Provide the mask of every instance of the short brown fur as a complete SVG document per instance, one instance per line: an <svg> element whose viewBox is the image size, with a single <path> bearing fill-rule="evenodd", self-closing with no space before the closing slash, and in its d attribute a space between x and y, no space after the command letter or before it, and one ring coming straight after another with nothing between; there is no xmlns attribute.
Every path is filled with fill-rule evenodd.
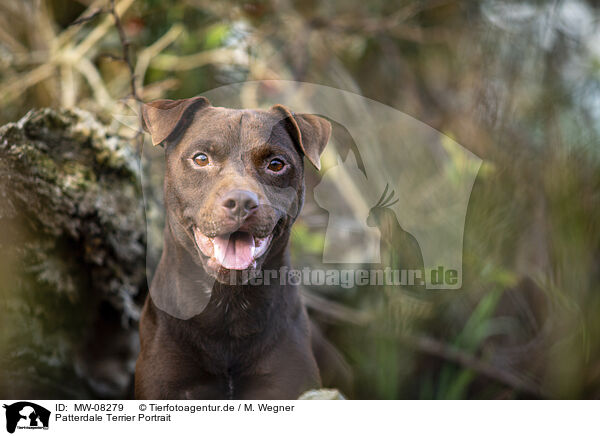
<svg viewBox="0 0 600 436"><path fill-rule="evenodd" d="M256 269L279 270L290 265L288 246L291 227L301 209L304 198L304 181L303 154L318 168L319 157L329 138L331 128L327 120L311 115L293 114L280 104L268 110L238 110L214 107L203 97L178 101L162 100L145 105L143 110L144 124L155 144L164 143L166 156L166 168L164 188L166 215L163 253L152 282L151 293L145 304L140 324L141 350L136 366L135 393L137 399L294 399L307 390L323 386L338 388L349 395L351 388L350 372L342 357L325 339L308 317L297 287L276 281L268 285L251 286L240 277L233 286L227 281L223 271L215 268L198 252L191 227L196 225L207 237L242 230L259 237L273 234L273 239L267 253L257 261ZM242 189L256 194L259 206L253 214L242 222L231 218L219 205L223 195L233 189ZM186 306L205 307L201 312L181 317L173 316L157 307L157 301L178 302ZM263 171L265 159L273 155L282 156L288 166L285 173L276 177ZM190 167L189 160L194 153L205 150L215 163L204 172ZM270 192L265 186L274 186L276 192Z"/></svg>

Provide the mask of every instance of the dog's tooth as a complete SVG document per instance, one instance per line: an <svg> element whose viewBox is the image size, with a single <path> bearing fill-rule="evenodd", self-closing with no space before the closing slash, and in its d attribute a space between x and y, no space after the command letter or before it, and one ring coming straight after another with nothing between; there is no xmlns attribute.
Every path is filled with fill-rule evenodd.
<svg viewBox="0 0 600 436"><path fill-rule="evenodd" d="M255 238L255 248L253 252L253 256L255 259L263 255L266 251L270 242L272 236L268 236L264 238Z"/></svg>
<svg viewBox="0 0 600 436"><path fill-rule="evenodd" d="M213 257L214 247L214 243L213 239L208 237L201 233L197 227L194 227L193 232L195 241L197 246L204 255L209 257Z"/></svg>

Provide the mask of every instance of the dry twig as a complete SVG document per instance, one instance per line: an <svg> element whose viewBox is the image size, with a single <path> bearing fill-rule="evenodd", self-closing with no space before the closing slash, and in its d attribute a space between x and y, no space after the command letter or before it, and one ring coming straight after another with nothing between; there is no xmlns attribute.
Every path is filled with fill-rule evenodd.
<svg viewBox="0 0 600 436"><path fill-rule="evenodd" d="M109 13L113 16L116 28L118 32L122 48L122 60L126 65L129 71L130 79L131 96L136 101L138 108L138 114L141 114L141 108L142 102L138 94L136 83L135 69L130 56L130 42L127 38L120 18L115 8L115 0L110 0L110 6ZM138 151L141 157L143 143L143 131L141 127L141 117L140 122L135 138L137 145Z"/></svg>
<svg viewBox="0 0 600 436"><path fill-rule="evenodd" d="M516 374L509 370L492 365L471 354L439 340L422 334L418 335L406 333L402 333L398 338L402 343L418 351L458 365L471 370L483 376L508 386L516 391L526 393L538 398L543 398L548 396L536 383L531 380ZM360 311L324 298L308 290L303 288L301 294L306 306L325 315L335 321L361 326L365 326L374 320L374 314L366 311Z"/></svg>

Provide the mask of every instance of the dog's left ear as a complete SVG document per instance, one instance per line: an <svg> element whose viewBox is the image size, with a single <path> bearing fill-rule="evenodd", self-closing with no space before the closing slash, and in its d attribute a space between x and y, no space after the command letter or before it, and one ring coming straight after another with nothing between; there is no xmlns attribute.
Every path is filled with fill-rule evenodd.
<svg viewBox="0 0 600 436"><path fill-rule="evenodd" d="M286 122L286 127L288 132L311 163L319 170L321 169L320 160L320 156L328 142L330 137L332 128L330 123L323 118L310 114L293 114L289 109L279 104L272 107L271 110L283 115Z"/></svg>
<svg viewBox="0 0 600 436"><path fill-rule="evenodd" d="M186 127L193 118L197 110L210 106L209 100L202 96L187 99L175 100L157 100L147 103L142 106L142 124L144 129L151 134L153 145L156 145L175 137Z"/></svg>

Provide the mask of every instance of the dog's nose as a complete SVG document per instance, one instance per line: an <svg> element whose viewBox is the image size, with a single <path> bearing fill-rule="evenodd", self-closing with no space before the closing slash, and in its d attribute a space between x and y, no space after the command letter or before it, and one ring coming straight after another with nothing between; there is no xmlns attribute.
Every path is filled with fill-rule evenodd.
<svg viewBox="0 0 600 436"><path fill-rule="evenodd" d="M223 197L222 206L230 216L243 220L252 214L258 207L258 196L254 193L250 191L236 189L229 192Z"/></svg>

